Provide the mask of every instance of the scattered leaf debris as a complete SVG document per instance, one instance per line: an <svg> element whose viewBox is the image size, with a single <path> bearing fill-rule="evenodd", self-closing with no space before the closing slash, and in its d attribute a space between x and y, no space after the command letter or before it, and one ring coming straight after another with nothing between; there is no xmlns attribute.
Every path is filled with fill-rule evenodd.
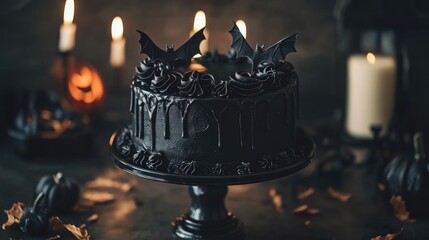
<svg viewBox="0 0 429 240"><path fill-rule="evenodd" d="M393 195L390 200L390 205L391 203L394 213L395 217L401 221L412 222L412 223L417 221L414 219L410 219L410 213L407 211L405 202L400 195L396 196L397 195Z"/></svg>
<svg viewBox="0 0 429 240"><path fill-rule="evenodd" d="M90 240L90 236L86 228L86 226L87 225L83 224L78 227L74 225L70 224L64 224L64 228L65 228L70 232L79 240Z"/></svg>
<svg viewBox="0 0 429 240"><path fill-rule="evenodd" d="M271 188L269 191L269 195L276 209L279 213L283 213L284 211L283 205L283 201L282 197L277 191L275 188Z"/></svg>
<svg viewBox="0 0 429 240"><path fill-rule="evenodd" d="M60 217L55 216L53 217L51 217L49 221L50 223L51 228L53 231L57 231L62 229L64 228L63 224L59 218Z"/></svg>
<svg viewBox="0 0 429 240"><path fill-rule="evenodd" d="M384 184L380 183L378 183L377 186L379 190L383 192L383 190L384 192L386 188Z"/></svg>
<svg viewBox="0 0 429 240"><path fill-rule="evenodd" d="M60 235L57 235L53 236L49 238L45 239L48 240L56 240L61 238Z"/></svg>
<svg viewBox="0 0 429 240"><path fill-rule="evenodd" d="M112 188L120 190L124 192L129 192L131 191L133 187L130 183L124 182L122 182L108 178L102 177L101 177L96 178L96 179L86 183L85 186L89 188L97 188L101 187L108 188Z"/></svg>
<svg viewBox="0 0 429 240"><path fill-rule="evenodd" d="M302 200L307 198L314 194L315 192L315 188L311 187L306 190L298 194L297 197L298 200Z"/></svg>
<svg viewBox="0 0 429 240"><path fill-rule="evenodd" d="M4 230L13 225L19 223L21 218L23 214L23 209L25 205L21 202L15 202L9 210L4 210L8 218L7 222L6 222L2 225L2 229L4 229Z"/></svg>
<svg viewBox="0 0 429 240"><path fill-rule="evenodd" d="M114 195L110 193L102 191L85 191L82 196L83 201L84 200L87 200L93 203L94 205L97 204L109 203L114 201L116 199Z"/></svg>
<svg viewBox="0 0 429 240"><path fill-rule="evenodd" d="M95 213L91 215L87 218L87 222L95 222L99 219L99 215Z"/></svg>
<svg viewBox="0 0 429 240"><path fill-rule="evenodd" d="M304 223L305 226L310 226L311 222L310 220L306 220Z"/></svg>
<svg viewBox="0 0 429 240"><path fill-rule="evenodd" d="M391 240L395 238L397 236L402 232L402 228L401 231L395 234L388 234L384 236L380 235L376 237L371 238L371 240Z"/></svg>
<svg viewBox="0 0 429 240"><path fill-rule="evenodd" d="M295 214L301 214L316 215L320 213L320 210L316 208L311 208L306 204L302 204L294 209L293 212Z"/></svg>
<svg viewBox="0 0 429 240"><path fill-rule="evenodd" d="M329 192L330 196L342 202L348 202L350 199L352 195L348 193L342 193L335 190L331 187L329 185L328 190L328 194Z"/></svg>

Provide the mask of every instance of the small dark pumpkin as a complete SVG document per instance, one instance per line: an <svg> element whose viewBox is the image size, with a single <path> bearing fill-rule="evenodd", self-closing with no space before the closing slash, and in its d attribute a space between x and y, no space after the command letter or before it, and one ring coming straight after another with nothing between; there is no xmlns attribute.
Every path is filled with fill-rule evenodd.
<svg viewBox="0 0 429 240"><path fill-rule="evenodd" d="M42 177L39 181L36 187L35 192L36 196L41 192L45 193L46 197L41 201L40 206L48 209L50 214L55 214L67 212L73 209L73 208L79 199L80 194L80 190L79 186L76 181L69 178L63 176L61 172L56 173L58 174L52 175L47 175Z"/></svg>
<svg viewBox="0 0 429 240"><path fill-rule="evenodd" d="M429 214L429 161L426 159L423 144L423 138L421 133L416 133L414 136L414 153L401 154L390 162L385 169L383 179L386 189L390 195L400 195L405 201L407 209L413 216L421 216Z"/></svg>
<svg viewBox="0 0 429 240"><path fill-rule="evenodd" d="M20 227L23 232L31 236L42 236L48 231L49 227L49 218L45 210L40 207L40 203L45 197L45 195L42 191L36 198L32 207L28 207L24 208L24 211L20 221Z"/></svg>

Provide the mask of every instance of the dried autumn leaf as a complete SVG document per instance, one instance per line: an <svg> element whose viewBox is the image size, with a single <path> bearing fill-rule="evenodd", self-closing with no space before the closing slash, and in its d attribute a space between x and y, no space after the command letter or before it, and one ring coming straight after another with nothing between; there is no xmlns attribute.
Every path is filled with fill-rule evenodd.
<svg viewBox="0 0 429 240"><path fill-rule="evenodd" d="M377 186L380 191L385 191L386 188L384 184L380 183L378 183Z"/></svg>
<svg viewBox="0 0 429 240"><path fill-rule="evenodd" d="M275 188L271 188L269 191L269 196L272 198L276 196L277 194L278 196L277 191Z"/></svg>
<svg viewBox="0 0 429 240"><path fill-rule="evenodd" d="M309 226L311 223L311 221L310 220L306 220L304 223L305 226Z"/></svg>
<svg viewBox="0 0 429 240"><path fill-rule="evenodd" d="M283 203L282 197L281 195L277 195L272 198L272 201L276 209L279 213L283 213L284 212Z"/></svg>
<svg viewBox="0 0 429 240"><path fill-rule="evenodd" d="M311 187L312 188L309 188L306 190L298 194L297 197L298 200L302 200L306 198L307 198L313 194L314 194L315 190L315 189Z"/></svg>
<svg viewBox="0 0 429 240"><path fill-rule="evenodd" d="M297 207L293 210L293 213L296 214L305 212L308 208L308 205L304 204L302 205L301 205Z"/></svg>
<svg viewBox="0 0 429 240"><path fill-rule="evenodd" d="M347 193L341 193L335 190L331 187L328 187L328 192L332 198L336 199L342 202L348 202L352 195Z"/></svg>
<svg viewBox="0 0 429 240"><path fill-rule="evenodd" d="M54 236L53 236L45 240L56 240L61 238L60 235L56 235Z"/></svg>
<svg viewBox="0 0 429 240"><path fill-rule="evenodd" d="M413 219L409 219L410 215L411 214L407 211L405 201L401 199L403 198L402 197L398 195L398 196L393 195L390 200L390 205L391 203L394 213L395 217L401 221L414 222L416 221Z"/></svg>
<svg viewBox="0 0 429 240"><path fill-rule="evenodd" d="M109 203L115 200L115 196L112 194L107 192L97 191L87 191L83 193L82 198L82 199L91 201L95 204Z"/></svg>
<svg viewBox="0 0 429 240"><path fill-rule="evenodd" d="M4 210L4 211L7 215L8 219L2 226L3 229L5 229L15 224L18 224L23 214L23 209L25 205L23 203L19 202L16 203L15 202L9 210Z"/></svg>
<svg viewBox="0 0 429 240"><path fill-rule="evenodd" d="M53 218L52 216L49 220L51 228L53 231L57 231L63 229L64 227L64 225L59 218L60 217L55 216Z"/></svg>
<svg viewBox="0 0 429 240"><path fill-rule="evenodd" d="M99 219L99 215L97 214L93 214L91 215L87 218L87 222L95 222Z"/></svg>
<svg viewBox="0 0 429 240"><path fill-rule="evenodd" d="M130 183L122 182L107 178L101 177L99 177L94 180L87 183L86 182L86 187L92 188L103 187L108 188L112 188L120 190L124 192L128 192L131 191L132 187L132 186Z"/></svg>
<svg viewBox="0 0 429 240"><path fill-rule="evenodd" d="M376 237L370 239L373 240L391 240L395 238L397 236L402 232L402 228L401 231L399 233L393 234L388 234L384 236L380 235Z"/></svg>
<svg viewBox="0 0 429 240"><path fill-rule="evenodd" d="M76 227L75 225L69 224L64 224L64 227L70 232L79 240L90 240L90 236L86 228L86 225L84 224L80 225L82 226Z"/></svg>
<svg viewBox="0 0 429 240"><path fill-rule="evenodd" d="M309 208L304 212L310 215L316 215L320 213L320 210L316 208Z"/></svg>

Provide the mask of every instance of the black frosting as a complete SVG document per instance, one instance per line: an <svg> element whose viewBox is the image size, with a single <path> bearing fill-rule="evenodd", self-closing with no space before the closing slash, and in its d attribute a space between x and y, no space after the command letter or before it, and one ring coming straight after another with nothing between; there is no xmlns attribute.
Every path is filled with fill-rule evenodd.
<svg viewBox="0 0 429 240"><path fill-rule="evenodd" d="M275 63L271 61L264 61L259 64L254 74L244 71L236 72L229 76L227 80L216 81L213 75L192 70L182 74L182 73L172 68L162 60L153 60L147 58L141 62L139 67L136 67L136 73L134 77L135 85L140 87L145 90L170 95L177 95L195 98L211 97L222 98L249 97L257 96L267 91L273 91L285 87L290 83L298 80L293 66L289 62L279 61ZM230 56L221 55L216 52L208 54L208 53L198 60L201 64L219 62L231 64L237 64L235 60Z"/></svg>
<svg viewBox="0 0 429 240"><path fill-rule="evenodd" d="M207 96L213 88L215 84L215 80L213 76L209 74L201 73L197 71L193 71L185 74L178 87L180 91L179 92L180 95L182 95L190 97L196 97Z"/></svg>
<svg viewBox="0 0 429 240"><path fill-rule="evenodd" d="M234 75L229 77L230 79L225 81L221 81L213 90L212 94L217 97L223 98L238 97L253 97L258 95L262 93L263 91L262 85L262 81L254 76L252 76L246 72L236 72Z"/></svg>

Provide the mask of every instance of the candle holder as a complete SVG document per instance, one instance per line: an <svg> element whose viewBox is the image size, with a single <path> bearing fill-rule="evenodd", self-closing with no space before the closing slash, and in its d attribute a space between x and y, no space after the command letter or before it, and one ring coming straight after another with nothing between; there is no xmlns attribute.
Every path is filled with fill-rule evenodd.
<svg viewBox="0 0 429 240"><path fill-rule="evenodd" d="M235 240L244 238L244 230L243 225L236 216L226 209L224 202L227 192L227 186L232 185L256 183L287 176L297 172L307 166L311 161L314 154L315 146L314 142L298 130L296 146L304 147L304 154L291 156L292 159L285 165L281 167L273 169L268 169L261 172L239 175L230 175L226 176L218 175L214 176L202 175L188 175L176 173L171 173L167 171L157 171L144 168L135 164L128 159L129 154L125 156L116 146L116 142L123 132L130 131L126 128L113 134L110 143L110 153L112 158L118 167L131 174L142 178L166 183L188 185L190 186L189 191L192 201L190 209L186 213L175 218L172 223L173 229L172 234L175 239L186 239Z"/></svg>

